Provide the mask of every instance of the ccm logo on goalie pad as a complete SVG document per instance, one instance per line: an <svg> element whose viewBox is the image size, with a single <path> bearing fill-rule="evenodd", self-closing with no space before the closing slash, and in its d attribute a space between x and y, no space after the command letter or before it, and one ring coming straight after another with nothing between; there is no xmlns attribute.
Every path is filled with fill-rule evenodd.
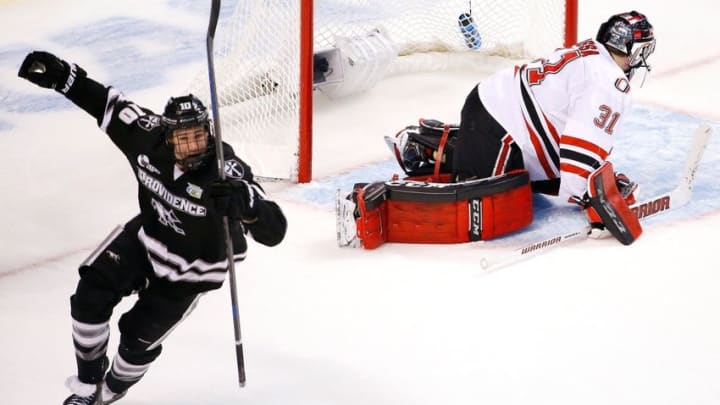
<svg viewBox="0 0 720 405"><path fill-rule="evenodd" d="M481 240L482 219L482 215L481 202L479 199L473 199L469 201L470 219L470 230L469 235L471 241L477 241Z"/></svg>

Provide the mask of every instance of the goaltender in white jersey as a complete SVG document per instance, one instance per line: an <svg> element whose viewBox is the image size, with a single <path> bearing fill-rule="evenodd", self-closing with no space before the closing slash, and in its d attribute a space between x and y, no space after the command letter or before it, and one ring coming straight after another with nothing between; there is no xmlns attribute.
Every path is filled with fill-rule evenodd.
<svg viewBox="0 0 720 405"><path fill-rule="evenodd" d="M568 48L556 50L550 57L500 72L484 80L470 93L464 106L453 163L453 176L456 181L499 175L514 169L525 168L529 172L534 192L556 195L565 200L581 197L586 192L588 176L603 164L612 150L615 138L621 131L623 122L630 108L630 80L637 69L650 70L646 59L654 51L655 41L652 26L643 14L634 11L615 15L601 25L595 40L589 39Z"/></svg>
<svg viewBox="0 0 720 405"><path fill-rule="evenodd" d="M531 181L559 179L559 197L566 200L573 196L580 196L586 191L588 175L606 159L613 146L615 132L620 129L624 117L630 106L630 86L628 80L609 52L598 41L588 40L571 48L558 50L548 59L535 61L511 71L503 72L484 81L478 87L479 96L488 111L508 132L503 143L507 149L512 141L521 148L525 168L530 172ZM509 153L502 153L503 159L496 162L493 174L502 174L505 170Z"/></svg>
<svg viewBox="0 0 720 405"><path fill-rule="evenodd" d="M549 57L496 73L473 87L462 107L460 126L445 124L437 120L420 120L419 125L408 126L394 137L385 138L407 176L403 184L357 185L349 197L338 202L338 207L354 214L348 223L355 223L363 247L377 246L385 241L435 243L450 243L490 239L526 227L532 220L532 193L548 194L579 205L588 216L592 237L610 233L624 244L632 244L643 230L629 206L634 203L636 185L623 174L615 172L609 157L630 108L631 80L638 70L649 72L648 58L656 49L653 28L646 16L636 11L613 15L600 26L596 37L553 52ZM338 233L352 236L338 241L342 245L354 244L353 232ZM419 191L413 181L430 181ZM431 191L438 189L451 197L441 197ZM442 182L454 182L452 193ZM404 193L403 187L415 187L414 193ZM446 233L436 231L441 224ZM402 229L413 229L406 235Z"/></svg>

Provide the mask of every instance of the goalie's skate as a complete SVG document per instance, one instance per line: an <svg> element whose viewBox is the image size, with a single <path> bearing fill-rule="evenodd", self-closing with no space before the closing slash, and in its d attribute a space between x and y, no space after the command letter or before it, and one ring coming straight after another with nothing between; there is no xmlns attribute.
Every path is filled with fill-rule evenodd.
<svg viewBox="0 0 720 405"><path fill-rule="evenodd" d="M336 199L336 218L337 240L338 246L343 247L360 247L360 241L357 237L357 231L354 213L356 208L355 202L347 198L347 193L343 193L341 190L337 190Z"/></svg>

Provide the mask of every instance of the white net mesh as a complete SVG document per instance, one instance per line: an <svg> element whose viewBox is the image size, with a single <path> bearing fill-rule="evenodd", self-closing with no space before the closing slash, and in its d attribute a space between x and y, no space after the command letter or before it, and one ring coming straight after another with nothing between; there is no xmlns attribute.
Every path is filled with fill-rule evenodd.
<svg viewBox="0 0 720 405"><path fill-rule="evenodd" d="M339 57L332 59L324 81L316 87L330 98L347 96L370 88L385 77L410 72L443 70L467 60L476 65L482 56L537 57L563 45L565 22L565 0L511 0L499 1L421 0L399 1L377 0L314 0L314 49L316 54L339 49ZM223 139L233 144L238 154L252 166L256 174L264 177L297 179L298 145L299 48L301 0L245 0L239 2L231 18L220 20L215 41L215 69ZM190 91L209 101L206 71L190 85Z"/></svg>

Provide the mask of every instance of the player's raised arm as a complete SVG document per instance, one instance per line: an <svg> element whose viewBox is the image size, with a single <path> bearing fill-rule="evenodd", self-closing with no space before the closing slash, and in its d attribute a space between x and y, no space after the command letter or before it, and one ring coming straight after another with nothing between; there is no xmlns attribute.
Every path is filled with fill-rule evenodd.
<svg viewBox="0 0 720 405"><path fill-rule="evenodd" d="M88 78L85 70L76 64L68 62L48 52L42 51L33 51L26 56L19 69L18 76L27 80L41 87L56 90L95 118L100 126L103 119L108 92L108 88L94 80Z"/></svg>

